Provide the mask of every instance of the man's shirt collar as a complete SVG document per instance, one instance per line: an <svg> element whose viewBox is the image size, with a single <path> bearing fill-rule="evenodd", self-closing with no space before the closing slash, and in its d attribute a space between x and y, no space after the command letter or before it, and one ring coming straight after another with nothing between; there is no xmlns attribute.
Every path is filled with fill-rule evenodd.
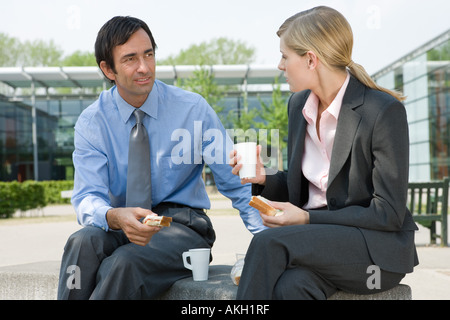
<svg viewBox="0 0 450 320"><path fill-rule="evenodd" d="M147 115L157 120L158 110L158 90L156 80L152 89L152 90L144 103L140 108L140 110L144 111ZM121 117L125 124L128 121L136 108L126 102L120 95L118 91L116 85L113 89L113 96Z"/></svg>

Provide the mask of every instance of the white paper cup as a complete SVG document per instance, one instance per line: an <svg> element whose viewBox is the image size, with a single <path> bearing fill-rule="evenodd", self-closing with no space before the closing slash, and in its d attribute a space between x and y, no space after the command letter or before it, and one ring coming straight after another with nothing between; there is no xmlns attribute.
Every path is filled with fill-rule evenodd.
<svg viewBox="0 0 450 320"><path fill-rule="evenodd" d="M193 278L194 281L204 281L208 280L208 276L210 255L210 248L199 248L197 249L191 249L187 252L183 252L182 255L183 263L185 268L192 270ZM189 262L187 261L189 257Z"/></svg>
<svg viewBox="0 0 450 320"><path fill-rule="evenodd" d="M256 142L246 142L242 143L234 144L234 148L237 152L237 156L238 155L242 156L238 163L243 165L239 172L240 179L247 178L252 178L256 177L256 164L257 160L256 153Z"/></svg>

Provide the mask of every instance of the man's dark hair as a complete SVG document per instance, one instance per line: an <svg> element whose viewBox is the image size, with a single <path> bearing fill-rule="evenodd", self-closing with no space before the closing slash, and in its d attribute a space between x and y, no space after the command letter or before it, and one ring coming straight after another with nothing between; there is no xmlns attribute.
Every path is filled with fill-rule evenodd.
<svg viewBox="0 0 450 320"><path fill-rule="evenodd" d="M116 73L112 52L114 47L121 45L127 42L130 37L137 31L142 28L148 35L151 41L154 52L156 49L156 43L149 28L145 22L137 18L126 16L116 16L105 23L98 33L95 45L95 54L97 63L100 67L100 61L105 61L108 66Z"/></svg>

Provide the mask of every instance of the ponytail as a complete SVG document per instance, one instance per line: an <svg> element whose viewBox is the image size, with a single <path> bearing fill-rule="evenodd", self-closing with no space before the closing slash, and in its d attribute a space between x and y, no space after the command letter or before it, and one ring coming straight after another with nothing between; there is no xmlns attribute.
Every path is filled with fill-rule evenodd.
<svg viewBox="0 0 450 320"><path fill-rule="evenodd" d="M359 64L354 63L352 59L347 66L347 67L351 74L362 83L366 86L370 88L374 89L387 93L391 95L395 98L400 101L403 101L407 98L400 92L396 91L387 89L378 85L368 74L364 68L364 67Z"/></svg>

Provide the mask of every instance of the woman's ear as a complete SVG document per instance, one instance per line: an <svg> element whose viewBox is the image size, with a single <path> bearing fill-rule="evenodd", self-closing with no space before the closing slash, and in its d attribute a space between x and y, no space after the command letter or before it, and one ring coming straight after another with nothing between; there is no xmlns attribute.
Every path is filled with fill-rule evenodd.
<svg viewBox="0 0 450 320"><path fill-rule="evenodd" d="M115 81L115 73L112 69L105 61L101 61L99 66L102 71L107 78L112 81Z"/></svg>
<svg viewBox="0 0 450 320"><path fill-rule="evenodd" d="M310 51L309 50L306 54L307 68L312 70L316 68L318 63L318 58L314 52Z"/></svg>

